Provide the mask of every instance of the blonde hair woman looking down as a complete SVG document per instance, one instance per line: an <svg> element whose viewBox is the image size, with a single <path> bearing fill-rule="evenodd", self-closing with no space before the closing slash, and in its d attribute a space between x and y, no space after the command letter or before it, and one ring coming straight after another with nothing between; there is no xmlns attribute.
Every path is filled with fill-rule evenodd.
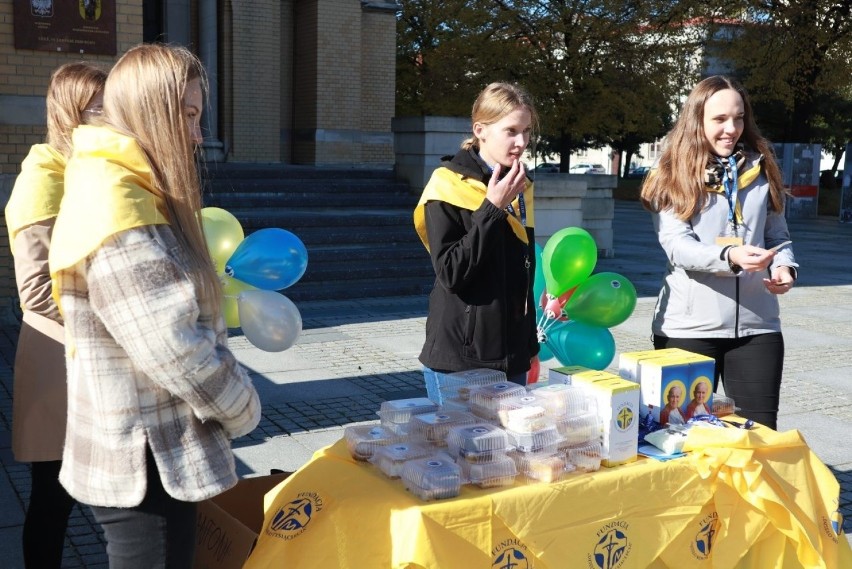
<svg viewBox="0 0 852 569"><path fill-rule="evenodd" d="M251 432L260 419L260 403L253 384L227 347L227 333L219 311L220 288L200 227L200 187L194 161L194 146L201 141L199 126L205 82L202 64L187 49L143 44L128 51L117 61L106 82L102 125L78 127L73 136L74 153L66 168L66 196L57 220L50 262L56 294L65 317L68 342L69 419L60 481L74 498L88 505L104 530L111 567L191 567L193 558L197 503L222 492L238 482L229 440Z"/></svg>

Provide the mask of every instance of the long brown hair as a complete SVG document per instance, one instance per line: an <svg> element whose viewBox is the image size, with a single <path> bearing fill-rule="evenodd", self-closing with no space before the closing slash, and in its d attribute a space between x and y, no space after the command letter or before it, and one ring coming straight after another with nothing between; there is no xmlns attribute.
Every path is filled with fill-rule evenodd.
<svg viewBox="0 0 852 569"><path fill-rule="evenodd" d="M711 149L704 132L704 110L706 101L717 92L728 89L734 90L741 96L744 107L744 129L739 139L747 148L763 155L763 171L769 181L770 193L770 205L774 211L782 211L785 199L785 191L772 146L761 134L755 122L751 105L745 89L734 78L719 75L706 78L697 84L690 93L672 130L668 133L666 145L657 167L645 180L641 190L640 199L645 208L655 212L670 209L682 220L686 220L698 214L705 205L707 197L704 181L707 164L711 154Z"/></svg>
<svg viewBox="0 0 852 569"><path fill-rule="evenodd" d="M200 220L201 200L200 182L194 158L195 147L190 135L190 125L184 109L183 100L189 81L200 79L203 93L207 92L206 74L199 59L185 48L155 44L143 44L130 49L115 64L107 80L104 101L104 118L106 125L135 139L145 154L152 171L154 184L164 201L167 209L165 213L177 238L189 256L200 299L211 303L211 307L218 314L221 298L221 288L204 236Z"/></svg>
<svg viewBox="0 0 852 569"><path fill-rule="evenodd" d="M74 128L87 122L84 112L96 96L103 92L107 74L102 68L88 62L76 62L65 64L57 68L51 75L46 96L47 135L46 140L47 144L68 159L72 150L71 134Z"/></svg>
<svg viewBox="0 0 852 569"><path fill-rule="evenodd" d="M530 137L532 141L538 129L539 120L532 97L527 91L517 85L501 82L494 82L486 86L480 93L472 106L471 124L480 123L488 125L498 122L504 117L519 108L526 108L530 113L533 132ZM478 139L473 136L466 139L461 145L462 149L478 148Z"/></svg>

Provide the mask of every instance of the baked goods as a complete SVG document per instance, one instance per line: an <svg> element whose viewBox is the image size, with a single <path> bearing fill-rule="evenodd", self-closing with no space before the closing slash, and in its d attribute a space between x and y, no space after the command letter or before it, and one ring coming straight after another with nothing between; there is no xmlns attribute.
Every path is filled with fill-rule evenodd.
<svg viewBox="0 0 852 569"><path fill-rule="evenodd" d="M383 446L401 441L404 437L385 426L379 425L357 425L344 428L344 435L350 455L357 460L366 461L371 458L377 447Z"/></svg>
<svg viewBox="0 0 852 569"><path fill-rule="evenodd" d="M506 432L498 426L486 423L476 423L476 424L453 427L448 431L447 442L449 453L454 457L461 457L472 463L489 462L496 460L504 456L509 447L508 436Z"/></svg>
<svg viewBox="0 0 852 569"><path fill-rule="evenodd" d="M461 468L447 457L440 455L433 455L427 457L410 460L404 463L401 474L401 478L405 488L423 500L445 499L459 495L461 484Z"/></svg>
<svg viewBox="0 0 852 569"><path fill-rule="evenodd" d="M518 472L515 462L506 455L505 454L493 461L480 463L473 463L463 460L458 463L461 469L463 482L477 486L481 488L487 488L513 485Z"/></svg>
<svg viewBox="0 0 852 569"><path fill-rule="evenodd" d="M545 408L539 399L531 395L508 398L498 402L499 407L497 413L501 425L508 429L520 432L531 432L545 427L548 423Z"/></svg>

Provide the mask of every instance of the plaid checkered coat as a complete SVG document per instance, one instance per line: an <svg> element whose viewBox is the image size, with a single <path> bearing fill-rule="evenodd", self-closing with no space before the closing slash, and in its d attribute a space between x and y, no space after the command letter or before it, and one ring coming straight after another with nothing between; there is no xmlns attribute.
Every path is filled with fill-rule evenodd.
<svg viewBox="0 0 852 569"><path fill-rule="evenodd" d="M116 233L78 264L55 275L66 325L66 360L68 372L68 423L60 481L76 500L93 506L130 507L140 504L146 492L146 446L150 446L166 491L182 501L201 501L224 491L238 482L229 440L249 433L260 420L259 395L227 347L227 334L221 319L214 324L210 307L200 306L180 247L169 225L149 225Z"/></svg>

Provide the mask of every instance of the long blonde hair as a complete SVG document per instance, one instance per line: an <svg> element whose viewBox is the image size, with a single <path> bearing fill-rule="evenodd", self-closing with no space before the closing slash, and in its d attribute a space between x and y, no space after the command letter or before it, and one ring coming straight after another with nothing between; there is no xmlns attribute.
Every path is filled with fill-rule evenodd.
<svg viewBox="0 0 852 569"><path fill-rule="evenodd" d="M88 62L76 62L62 65L52 72L46 96L47 135L46 140L47 144L68 159L72 150L71 134L74 128L87 122L84 112L95 97L102 92L108 75L102 68Z"/></svg>
<svg viewBox="0 0 852 569"><path fill-rule="evenodd" d="M167 209L166 214L177 239L189 256L195 282L202 302L208 302L218 315L222 292L204 236L200 219L201 201L200 181L194 158L194 146L183 102L188 83L193 79L200 78L203 94L207 91L206 75L199 59L185 48L155 44L143 44L130 49L116 63L107 79L104 100L104 120L106 125L135 139L145 154L152 171L154 186L164 200Z"/></svg>
<svg viewBox="0 0 852 569"><path fill-rule="evenodd" d="M717 92L728 89L734 90L741 96L744 107L744 128L739 140L749 149L763 155L763 170L769 182L770 190L770 204L773 210L782 211L785 199L785 191L772 146L761 134L755 122L751 105L745 89L734 78L718 75L706 78L697 84L690 93L674 126L667 136L667 143L657 167L652 174L645 179L641 190L640 199L645 208L655 212L670 209L682 220L686 220L698 214L704 206L708 196L704 182L707 165L711 155L711 149L704 132L704 107L708 99Z"/></svg>
<svg viewBox="0 0 852 569"><path fill-rule="evenodd" d="M526 108L530 113L533 130L530 139L534 140L534 134L538 131L539 119L532 97L528 92L519 86L503 82L493 82L482 90L473 104L471 116L471 127L476 123L488 125L498 122L504 117L519 108ZM462 144L461 148L467 150L473 148L478 150L479 142L476 136L468 137Z"/></svg>

